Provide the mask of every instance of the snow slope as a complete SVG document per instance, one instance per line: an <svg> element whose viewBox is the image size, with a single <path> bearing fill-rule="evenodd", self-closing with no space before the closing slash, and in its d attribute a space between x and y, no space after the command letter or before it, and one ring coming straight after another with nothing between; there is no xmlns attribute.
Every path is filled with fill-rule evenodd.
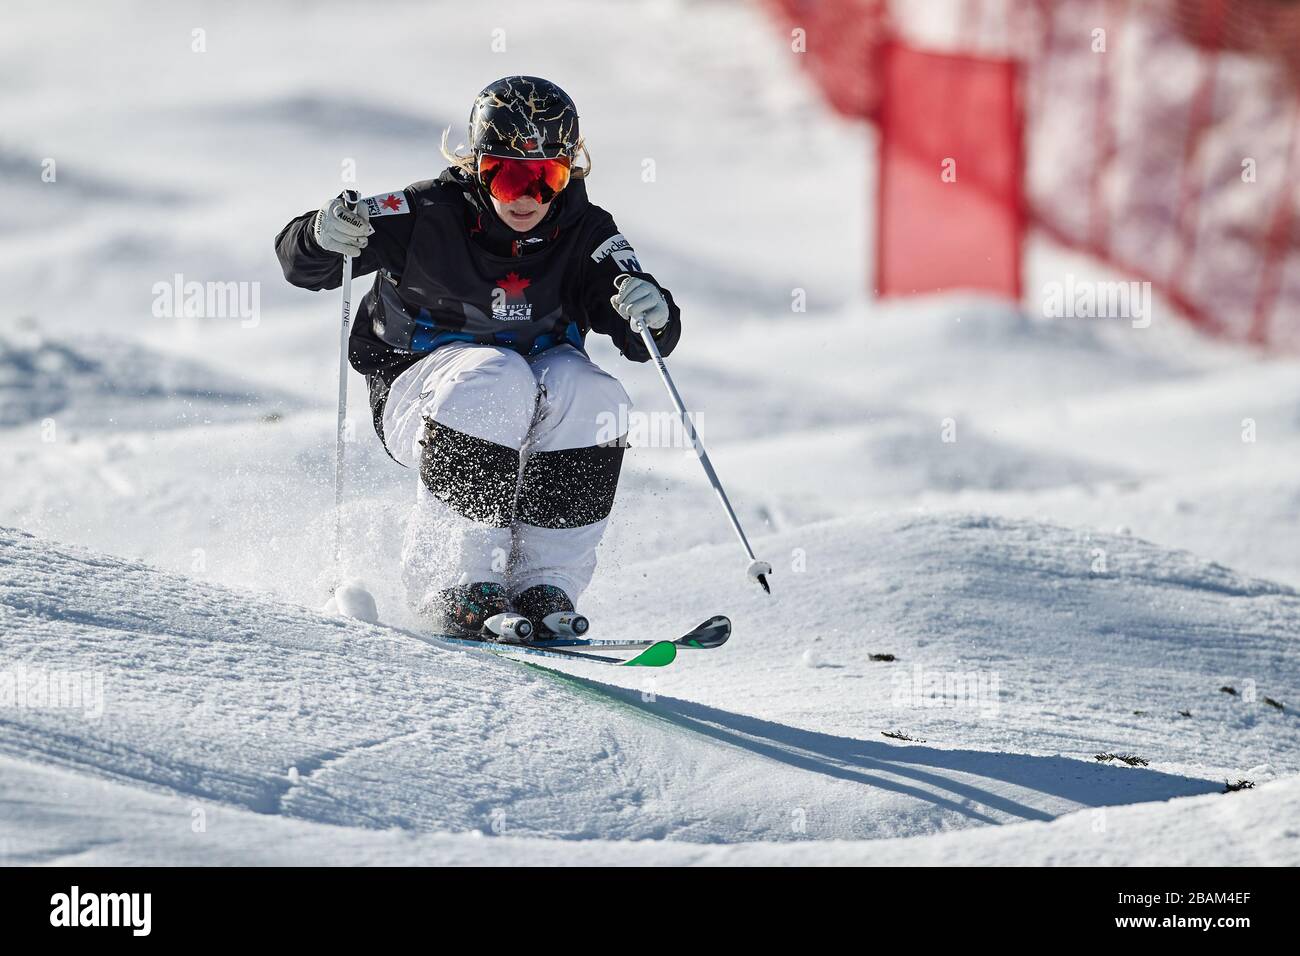
<svg viewBox="0 0 1300 956"><path fill-rule="evenodd" d="M200 362L176 358L110 336L82 337L72 344L27 320L14 335L0 336L0 428L64 422L79 430L100 432L115 428L142 431L210 423L214 421L271 420L303 406L295 396L272 389L251 387L232 376L215 372Z"/></svg>
<svg viewBox="0 0 1300 956"><path fill-rule="evenodd" d="M1269 783L1224 800L1217 796L1191 797L1168 802L1078 811L1049 822L1034 822L899 839L722 844L673 841L550 840L512 834L507 817L498 827L462 833L415 833L408 830L329 826L163 794L0 758L0 804L8 808L0 834L6 860L14 864L103 865L488 865L492 866L639 865L1096 865L1203 865L1208 858L1222 865L1296 865L1300 790L1295 778Z"/></svg>
<svg viewBox="0 0 1300 956"><path fill-rule="evenodd" d="M14 862L955 863L1296 863L1300 611L1300 363L1200 343L1161 310L1150 329L1086 320L1046 321L967 296L877 305L862 301L867 133L827 115L782 39L749 3L387 4L383 70L353 76L346 91L316 52L355 12L347 5L85 3L58 22L35 0L5 10L0 167L33 226L0 229L0 467L0 643L0 694L20 673L84 678L92 707L0 706L0 860ZM694 459L679 448L641 445L630 452L597 577L582 603L604 637L638 624L664 635L724 610L737 622L734 641L657 673L567 664L559 674L425 642L402 597L396 561L415 479L388 460L370 431L362 381L353 375L345 562L330 564L337 298L288 288L271 253L271 238L286 219L338 192L341 162L355 159L362 192L393 188L437 173L436 139L485 81L514 70L554 75L578 100L597 166L589 185L685 309L686 335L669 363L758 550L776 566L771 599L754 590ZM257 317L159 318L152 289L181 273L186 280L257 283ZM379 601L379 627L318 614L339 577L363 577ZM592 356L622 379L641 412L668 409L657 376L592 342ZM1042 281L1088 265L1048 254L1036 263ZM1147 766L1097 762L1096 753L1136 754ZM190 51L195 26L207 30L207 53ZM58 182L40 180L45 157L58 160ZM1240 777L1259 788L1222 795ZM647 66L625 68L633 45Z"/></svg>
<svg viewBox="0 0 1300 956"><path fill-rule="evenodd" d="M1031 524L951 517L819 526L827 558L872 539L891 555L841 581L880 623L863 634L834 626L845 609L831 605L807 624L826 635L822 666L804 669L786 639L827 584L801 578L769 624L722 650L684 660L680 669L646 677L575 663L571 678L424 641L399 630L342 620L14 532L0 538L0 595L6 668L34 687L54 674L101 682L103 699L21 701L3 717L4 777L28 775L32 762L182 798L163 805L218 808L368 830L460 832L489 830L570 840L768 841L849 840L924 835L994 824L1041 823L1078 810L1215 792L1222 780L1267 753L1274 772L1295 772L1300 741L1292 716L1217 692L1230 666L1260 675L1264 692L1294 699L1300 678L1285 653L1300 625L1300 598L1290 591L1137 542L1117 547L1113 573L1100 588L1072 563L1074 534ZM914 683L915 667L931 674L977 674L960 697ZM13 813L5 840L40 858L22 813ZM715 547L693 555L691 572L702 588L723 554ZM1088 750L1142 754L1148 767L1102 764ZM299 832L255 825L262 854ZM386 851L353 834L332 860ZM130 833L130 825L103 810L107 831ZM901 743L881 737L880 730L901 731L926 743ZM900 660L875 664L867 654L884 646ZM160 851L146 835L138 860ZM126 816L141 813L133 797L118 808ZM603 858L588 846L577 859Z"/></svg>

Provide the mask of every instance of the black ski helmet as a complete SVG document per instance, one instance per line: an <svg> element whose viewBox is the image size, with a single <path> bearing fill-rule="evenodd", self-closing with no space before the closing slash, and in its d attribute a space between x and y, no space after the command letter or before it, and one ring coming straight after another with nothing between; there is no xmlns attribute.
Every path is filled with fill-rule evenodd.
<svg viewBox="0 0 1300 956"><path fill-rule="evenodd" d="M537 77L517 75L502 78L488 85L475 98L469 117L469 145L473 152L530 159L575 156L580 146L578 112L572 99L553 82Z"/></svg>

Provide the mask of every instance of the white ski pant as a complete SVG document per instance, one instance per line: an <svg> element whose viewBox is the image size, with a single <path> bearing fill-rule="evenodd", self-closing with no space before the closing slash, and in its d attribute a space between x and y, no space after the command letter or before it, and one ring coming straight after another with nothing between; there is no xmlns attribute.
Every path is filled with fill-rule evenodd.
<svg viewBox="0 0 1300 956"><path fill-rule="evenodd" d="M617 431L629 399L619 382L570 345L559 346L530 358L500 347L467 343L445 344L401 374L392 384L383 412L384 439L394 459L419 471L416 498L403 547L403 573L409 598L417 609L441 589L464 583L498 582L513 596L539 583L559 586L575 601L589 583L596 564L595 553L611 508L626 437Z"/></svg>

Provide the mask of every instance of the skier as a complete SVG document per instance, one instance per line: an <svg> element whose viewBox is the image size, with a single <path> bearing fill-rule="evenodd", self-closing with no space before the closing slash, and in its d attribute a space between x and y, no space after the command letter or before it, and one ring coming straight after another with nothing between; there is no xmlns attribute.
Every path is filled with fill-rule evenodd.
<svg viewBox="0 0 1300 956"><path fill-rule="evenodd" d="M619 382L588 359L583 342L590 331L608 335L627 359L642 363L650 357L632 322L645 323L663 354L671 353L680 336L680 315L670 293L640 268L635 251L606 211L589 202L584 181L592 168L574 103L557 85L539 77L509 76L487 86L475 99L469 116L468 149L450 150L444 131L441 151L450 164L438 178L365 199L351 212L341 196L287 223L275 243L287 281L313 291L340 287L344 256L353 256L354 275L377 274L358 308L349 339L349 363L368 380L374 426L392 458L418 470L417 499L407 527L401 560L408 597L423 620L438 633L491 640L484 623L510 611L531 621L534 637L553 637L544 622L563 620L592 578L596 550L613 504L627 435L608 433L629 400Z"/></svg>

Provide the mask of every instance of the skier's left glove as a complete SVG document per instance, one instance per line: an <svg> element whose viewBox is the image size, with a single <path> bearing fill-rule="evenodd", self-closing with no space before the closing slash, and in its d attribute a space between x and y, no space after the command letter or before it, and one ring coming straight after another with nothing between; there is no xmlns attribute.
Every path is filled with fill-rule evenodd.
<svg viewBox="0 0 1300 956"><path fill-rule="evenodd" d="M363 202L354 210L347 209L342 193L318 211L313 222L313 239L322 249L344 256L358 257L368 244L368 236L376 231L369 223L367 207Z"/></svg>
<svg viewBox="0 0 1300 956"><path fill-rule="evenodd" d="M648 280L633 276L622 275L614 281L618 292L610 298L611 305L617 312L631 323L642 322L654 332L658 332L668 325L670 314L668 304L657 286Z"/></svg>

